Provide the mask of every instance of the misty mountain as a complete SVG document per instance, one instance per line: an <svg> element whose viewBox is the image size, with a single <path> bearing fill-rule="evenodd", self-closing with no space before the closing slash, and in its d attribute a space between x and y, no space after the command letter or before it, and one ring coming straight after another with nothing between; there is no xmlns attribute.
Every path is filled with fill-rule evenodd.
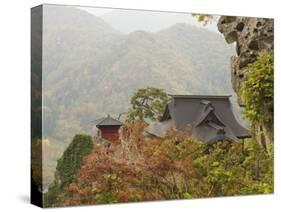
<svg viewBox="0 0 281 212"><path fill-rule="evenodd" d="M63 150L75 134L82 133L93 134L94 125L93 121L107 114L115 116L128 110L131 96L138 88L150 86L162 88L172 94L208 94L217 95L233 93L230 82L229 59L234 52L233 48L225 43L224 39L217 33L183 23L179 23L155 33L138 30L125 35L114 28L107 22L85 11L72 7L44 5L43 53L43 85L44 99L43 104L44 118L43 122L44 128L44 138L49 140L50 145L56 145ZM55 162L47 166L54 170Z"/></svg>
<svg viewBox="0 0 281 212"><path fill-rule="evenodd" d="M228 60L233 51L217 33L181 23L155 33L151 33L143 31L136 31L129 34L122 34L101 19L81 10L69 7L46 6L44 15L44 80L46 111L50 116L45 117L53 124L46 123L47 129L45 134L63 138L63 133L60 129L60 125L75 123L73 129L84 131L92 127L88 126L91 121L107 113L116 114L127 111L130 98L137 88L151 86L163 88L170 93L195 94L221 94L232 93L230 81Z"/></svg>
<svg viewBox="0 0 281 212"><path fill-rule="evenodd" d="M204 26L188 13L166 12L152 11L138 10L134 10L114 9L113 11L105 13L101 18L112 26L116 29L124 33L130 33L135 31L140 30L151 32L156 32L169 27L177 23L187 23L190 25L199 27L207 29L218 33L217 27L215 22L211 23L204 27Z"/></svg>

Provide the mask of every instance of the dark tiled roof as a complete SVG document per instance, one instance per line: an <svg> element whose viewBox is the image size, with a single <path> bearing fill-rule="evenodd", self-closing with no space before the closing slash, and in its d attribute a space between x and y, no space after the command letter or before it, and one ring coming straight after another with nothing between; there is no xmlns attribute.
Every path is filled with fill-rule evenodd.
<svg viewBox="0 0 281 212"><path fill-rule="evenodd" d="M107 117L102 118L97 121L96 127L105 126L120 126L124 124L118 120L117 120L113 118L108 115Z"/></svg>
<svg viewBox="0 0 281 212"><path fill-rule="evenodd" d="M222 99L229 98L233 95L175 95L169 94L169 96L171 96L173 98L183 98L187 99L185 98L194 99Z"/></svg>
<svg viewBox="0 0 281 212"><path fill-rule="evenodd" d="M238 123L233 113L231 103L229 99L232 95L217 96L195 95L171 95L172 98L170 103L167 106L164 113L162 118L160 119L160 123L172 119L176 129L186 129L187 126L191 126L189 134L193 135L207 144L215 142L219 140L225 140L234 141L243 138L250 137L249 131Z"/></svg>
<svg viewBox="0 0 281 212"><path fill-rule="evenodd" d="M172 129L174 127L174 123L171 119L166 121L160 122L156 122L152 123L148 126L145 129L145 131L149 134L159 137L163 138L164 136L165 138L167 130Z"/></svg>

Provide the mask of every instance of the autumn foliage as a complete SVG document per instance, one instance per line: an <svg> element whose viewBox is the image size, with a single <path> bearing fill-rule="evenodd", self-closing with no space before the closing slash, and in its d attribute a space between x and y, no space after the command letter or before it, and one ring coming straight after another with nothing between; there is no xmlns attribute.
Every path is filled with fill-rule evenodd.
<svg viewBox="0 0 281 212"><path fill-rule="evenodd" d="M245 143L239 142L231 143L221 142L211 146L207 146L193 138L185 136L184 132L170 130L167 136L163 139L148 136L144 134L145 123L141 121L135 121L120 128L120 139L118 143L109 145L94 144L92 152L85 157L75 180L66 186L58 195L56 206L115 203L120 202L145 201L175 199L183 199L207 197L222 196L245 194L268 193L273 192L272 165L272 157L251 142Z"/></svg>

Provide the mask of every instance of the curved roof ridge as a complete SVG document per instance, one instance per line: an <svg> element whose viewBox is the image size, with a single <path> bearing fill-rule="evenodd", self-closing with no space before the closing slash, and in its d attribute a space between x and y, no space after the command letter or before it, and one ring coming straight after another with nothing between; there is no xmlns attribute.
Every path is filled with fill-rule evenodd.
<svg viewBox="0 0 281 212"><path fill-rule="evenodd" d="M95 125L97 126L120 126L124 124L120 121L111 117L109 114L107 117L101 118L101 121L100 122Z"/></svg>
<svg viewBox="0 0 281 212"><path fill-rule="evenodd" d="M229 98L233 95L228 94L230 95L193 95L177 94L167 94L170 96L174 98L224 98L222 99L227 98Z"/></svg>
<svg viewBox="0 0 281 212"><path fill-rule="evenodd" d="M197 119L195 120L194 125L196 127L202 123L212 112L213 114L218 121L222 126L226 126L225 125L223 122L215 112L215 110L213 106L209 104L207 105L203 108L203 111L199 114Z"/></svg>

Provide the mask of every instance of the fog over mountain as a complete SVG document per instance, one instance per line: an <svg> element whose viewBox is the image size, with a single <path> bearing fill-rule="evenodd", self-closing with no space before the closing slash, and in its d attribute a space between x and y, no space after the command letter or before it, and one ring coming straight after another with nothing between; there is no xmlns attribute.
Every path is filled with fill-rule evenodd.
<svg viewBox="0 0 281 212"><path fill-rule="evenodd" d="M209 24L205 26L201 23L199 23L190 13L170 12L149 11L145 10L117 9L107 9L87 7L79 8L101 18L108 23L113 27L121 32L126 33L135 32L133 31L141 30L151 32L156 32L169 27L175 24L180 23L184 23L201 28L210 30L219 34L217 28L216 23L216 18Z"/></svg>
<svg viewBox="0 0 281 212"><path fill-rule="evenodd" d="M233 93L230 82L229 59L235 52L231 46L227 45L221 35L206 29L193 26L186 23L179 23L175 21L185 17L182 13L172 20L173 14L162 13L155 15L161 19L162 25L158 27L157 21L151 21L151 14L141 21L135 21L141 16L133 11L113 11L98 17L83 10L72 7L44 5L43 57L44 63L43 69L44 75L44 137L49 140L50 145L54 145L62 151L76 133L83 133L93 134L93 121L107 114L117 115L128 110L130 99L136 89L149 86L164 88L168 93L177 94L208 94L217 95ZM53 155L47 167L53 172L56 160L61 154ZM148 22L147 31L142 30ZM187 16L187 23L191 18ZM116 26L122 22L124 24Z"/></svg>

